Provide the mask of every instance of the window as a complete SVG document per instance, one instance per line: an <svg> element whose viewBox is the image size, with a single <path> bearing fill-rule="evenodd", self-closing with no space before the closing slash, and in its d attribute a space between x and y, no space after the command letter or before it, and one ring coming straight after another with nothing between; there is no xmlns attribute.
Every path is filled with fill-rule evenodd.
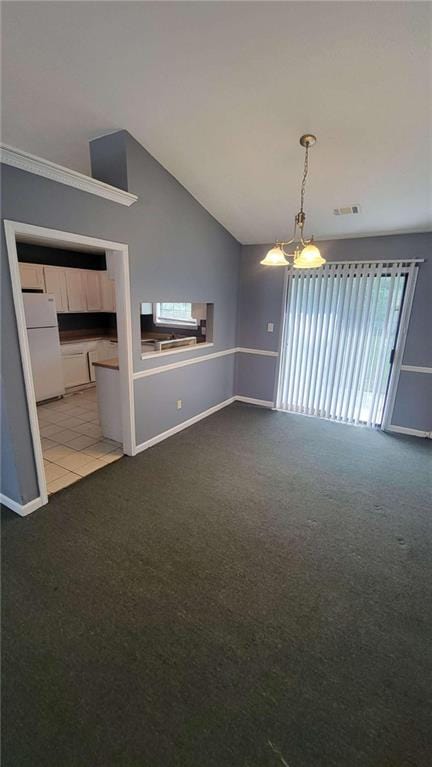
<svg viewBox="0 0 432 767"><path fill-rule="evenodd" d="M155 303L153 310L154 323L158 325L162 325L184 327L191 327L195 328L199 325L197 321L192 315L192 303L171 303L166 302L162 303Z"/></svg>

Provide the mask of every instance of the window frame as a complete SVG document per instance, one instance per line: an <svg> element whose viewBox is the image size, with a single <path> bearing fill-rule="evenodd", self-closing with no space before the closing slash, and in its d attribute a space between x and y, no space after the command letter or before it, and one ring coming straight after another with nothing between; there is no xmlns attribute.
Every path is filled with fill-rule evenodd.
<svg viewBox="0 0 432 767"><path fill-rule="evenodd" d="M182 320L178 318L174 318L170 319L160 318L159 314L160 310L158 308L164 303L190 303L192 312L192 302L153 302L153 324L160 327L172 327L197 329L199 327L198 320L192 318L191 320Z"/></svg>

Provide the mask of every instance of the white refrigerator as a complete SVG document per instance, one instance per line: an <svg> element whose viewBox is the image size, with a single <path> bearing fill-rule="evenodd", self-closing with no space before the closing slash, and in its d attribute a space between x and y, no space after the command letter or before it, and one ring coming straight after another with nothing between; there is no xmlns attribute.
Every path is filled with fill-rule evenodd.
<svg viewBox="0 0 432 767"><path fill-rule="evenodd" d="M30 293L23 293L23 298L29 344L35 394L37 402L63 395L65 391L55 299L52 294Z"/></svg>

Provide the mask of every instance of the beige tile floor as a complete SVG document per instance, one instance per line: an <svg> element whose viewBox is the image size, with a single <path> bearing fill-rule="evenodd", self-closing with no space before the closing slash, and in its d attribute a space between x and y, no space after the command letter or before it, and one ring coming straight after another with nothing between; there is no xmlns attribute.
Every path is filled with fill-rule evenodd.
<svg viewBox="0 0 432 767"><path fill-rule="evenodd" d="M61 399L37 406L48 493L53 493L77 481L83 477L120 458L123 454L120 444L103 438L98 415L96 387L92 387L83 391L68 395Z"/></svg>

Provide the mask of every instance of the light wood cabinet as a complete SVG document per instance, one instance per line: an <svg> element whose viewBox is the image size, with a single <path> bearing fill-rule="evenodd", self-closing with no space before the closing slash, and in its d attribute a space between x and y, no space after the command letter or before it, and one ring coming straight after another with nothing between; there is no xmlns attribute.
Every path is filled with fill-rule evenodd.
<svg viewBox="0 0 432 767"><path fill-rule="evenodd" d="M65 269L67 293L68 308L70 312L87 312L87 305L85 287L83 276L83 270L71 268Z"/></svg>
<svg viewBox="0 0 432 767"><path fill-rule="evenodd" d="M22 263L19 263L19 267L21 282L21 286L23 290L40 290L45 292L44 275L44 269L43 265Z"/></svg>
<svg viewBox="0 0 432 767"><path fill-rule="evenodd" d="M114 280L110 279L107 271L99 271L101 291L102 301L102 310L105 312L115 312L116 308L115 297L115 284Z"/></svg>
<svg viewBox="0 0 432 767"><path fill-rule="evenodd" d="M68 303L66 277L66 270L60 267L44 266L44 273L46 292L55 295L56 311L59 313L64 313L68 311Z"/></svg>
<svg viewBox="0 0 432 767"><path fill-rule="evenodd" d="M84 282L85 293L87 306L87 311L103 311L101 289L100 272L95 270L83 270L82 275Z"/></svg>
<svg viewBox="0 0 432 767"><path fill-rule="evenodd" d="M88 363L88 355L87 351L64 353L62 350L62 359L64 379L64 384L66 388L81 385L90 382L89 368Z"/></svg>
<svg viewBox="0 0 432 767"><path fill-rule="evenodd" d="M115 294L115 282L108 275L108 271L104 271L47 265L19 263L22 290L38 290L55 295L56 309L57 313L78 312L116 312Z"/></svg>

